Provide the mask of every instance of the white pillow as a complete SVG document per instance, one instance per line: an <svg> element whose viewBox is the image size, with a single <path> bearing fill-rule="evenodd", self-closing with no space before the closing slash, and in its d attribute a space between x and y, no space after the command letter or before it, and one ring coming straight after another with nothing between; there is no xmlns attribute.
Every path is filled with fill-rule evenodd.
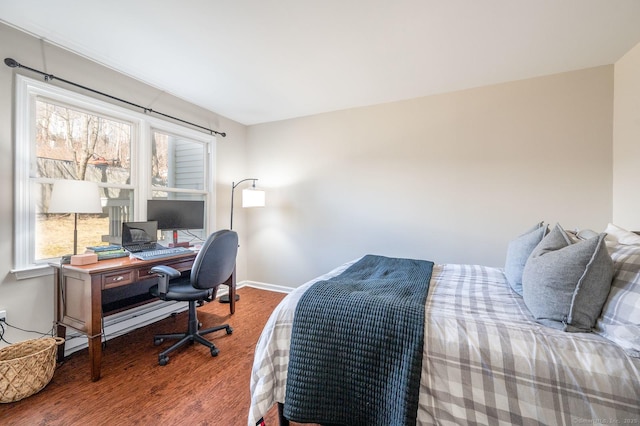
<svg viewBox="0 0 640 426"><path fill-rule="evenodd" d="M626 245L640 245L640 235L633 233L611 223L610 222L604 232L608 235L605 240L608 246L617 245L617 244Z"/></svg>

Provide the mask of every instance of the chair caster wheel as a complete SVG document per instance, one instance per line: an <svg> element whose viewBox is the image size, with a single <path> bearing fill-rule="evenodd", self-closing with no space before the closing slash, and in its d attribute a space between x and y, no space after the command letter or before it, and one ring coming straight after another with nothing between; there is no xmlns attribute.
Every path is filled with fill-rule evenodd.
<svg viewBox="0 0 640 426"><path fill-rule="evenodd" d="M226 329L226 333L227 335L232 334L233 330L231 327L227 327Z"/></svg>
<svg viewBox="0 0 640 426"><path fill-rule="evenodd" d="M166 366L169 361L169 357L167 356L159 356L158 362L160 366Z"/></svg>
<svg viewBox="0 0 640 426"><path fill-rule="evenodd" d="M211 348L210 350L212 358L213 357L214 357L218 356L219 352L219 349L215 348Z"/></svg>
<svg viewBox="0 0 640 426"><path fill-rule="evenodd" d="M161 344L162 342L163 344L164 339L160 338L154 338L154 341L153 342L155 346L157 346Z"/></svg>

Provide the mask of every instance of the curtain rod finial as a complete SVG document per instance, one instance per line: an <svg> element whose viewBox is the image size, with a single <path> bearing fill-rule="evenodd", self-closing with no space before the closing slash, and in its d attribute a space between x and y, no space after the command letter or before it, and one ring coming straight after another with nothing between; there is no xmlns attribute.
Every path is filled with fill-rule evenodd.
<svg viewBox="0 0 640 426"><path fill-rule="evenodd" d="M5 58L4 61L5 65L6 65L13 68L21 66L20 65L18 62L11 58Z"/></svg>

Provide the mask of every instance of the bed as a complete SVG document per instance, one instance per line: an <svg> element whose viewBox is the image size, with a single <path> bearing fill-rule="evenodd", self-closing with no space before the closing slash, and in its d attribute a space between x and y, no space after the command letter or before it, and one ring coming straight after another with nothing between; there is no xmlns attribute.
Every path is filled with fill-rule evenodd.
<svg viewBox="0 0 640 426"><path fill-rule="evenodd" d="M499 268L477 265L435 264L431 273L424 310L424 333L417 408L413 418L400 424L441 425L494 424L640 424L640 237L609 224L596 246L604 247L612 267L606 293L591 332L569 332L571 321L550 326L526 298L515 290L509 276L514 267ZM306 292L316 284L339 277L362 259L355 259L295 289L277 306L264 328L256 347L251 380L251 403L248 425L257 425L274 404L285 404L290 357L290 351L296 308ZM518 247L509 249L527 287L527 262L555 230L540 232L538 226L513 240ZM577 235L567 245L574 251L580 241ZM323 423L330 416L317 419L304 418L304 422ZM585 268L593 268L596 256L591 253ZM377 417L362 424L386 424ZM586 286L584 272L576 288ZM538 265L535 272L549 269L548 265ZM576 289L571 297L574 304L579 297ZM536 275L536 287L545 280ZM598 267L594 273L601 274L606 268ZM540 234L532 243L531 232ZM528 247L522 252L523 239ZM568 268L561 263L562 274ZM555 251L546 247L546 253Z"/></svg>

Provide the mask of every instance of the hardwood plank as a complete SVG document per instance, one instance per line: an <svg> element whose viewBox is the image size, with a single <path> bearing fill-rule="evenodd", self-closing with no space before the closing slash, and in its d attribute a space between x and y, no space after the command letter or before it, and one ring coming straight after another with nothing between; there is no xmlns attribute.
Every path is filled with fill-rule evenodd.
<svg viewBox="0 0 640 426"><path fill-rule="evenodd" d="M216 301L198 308L198 318L205 328L228 322L234 330L231 336L222 331L206 336L220 348L220 354L213 359L206 347L199 345L187 346L171 354L169 365L158 366L157 356L161 349L169 346L172 342L166 341L160 346L153 346L153 334L186 331L186 312L109 340L104 350L102 362L102 379L91 383L87 349L74 353L59 365L51 382L39 393L18 402L0 405L0 424L13 425L140 424L167 425L171 424L246 425L250 400L249 382L254 350L260 333L270 314L285 294L245 287L237 291L241 297L234 315L229 315L229 306ZM277 425L277 407L273 408L266 420L269 426Z"/></svg>

